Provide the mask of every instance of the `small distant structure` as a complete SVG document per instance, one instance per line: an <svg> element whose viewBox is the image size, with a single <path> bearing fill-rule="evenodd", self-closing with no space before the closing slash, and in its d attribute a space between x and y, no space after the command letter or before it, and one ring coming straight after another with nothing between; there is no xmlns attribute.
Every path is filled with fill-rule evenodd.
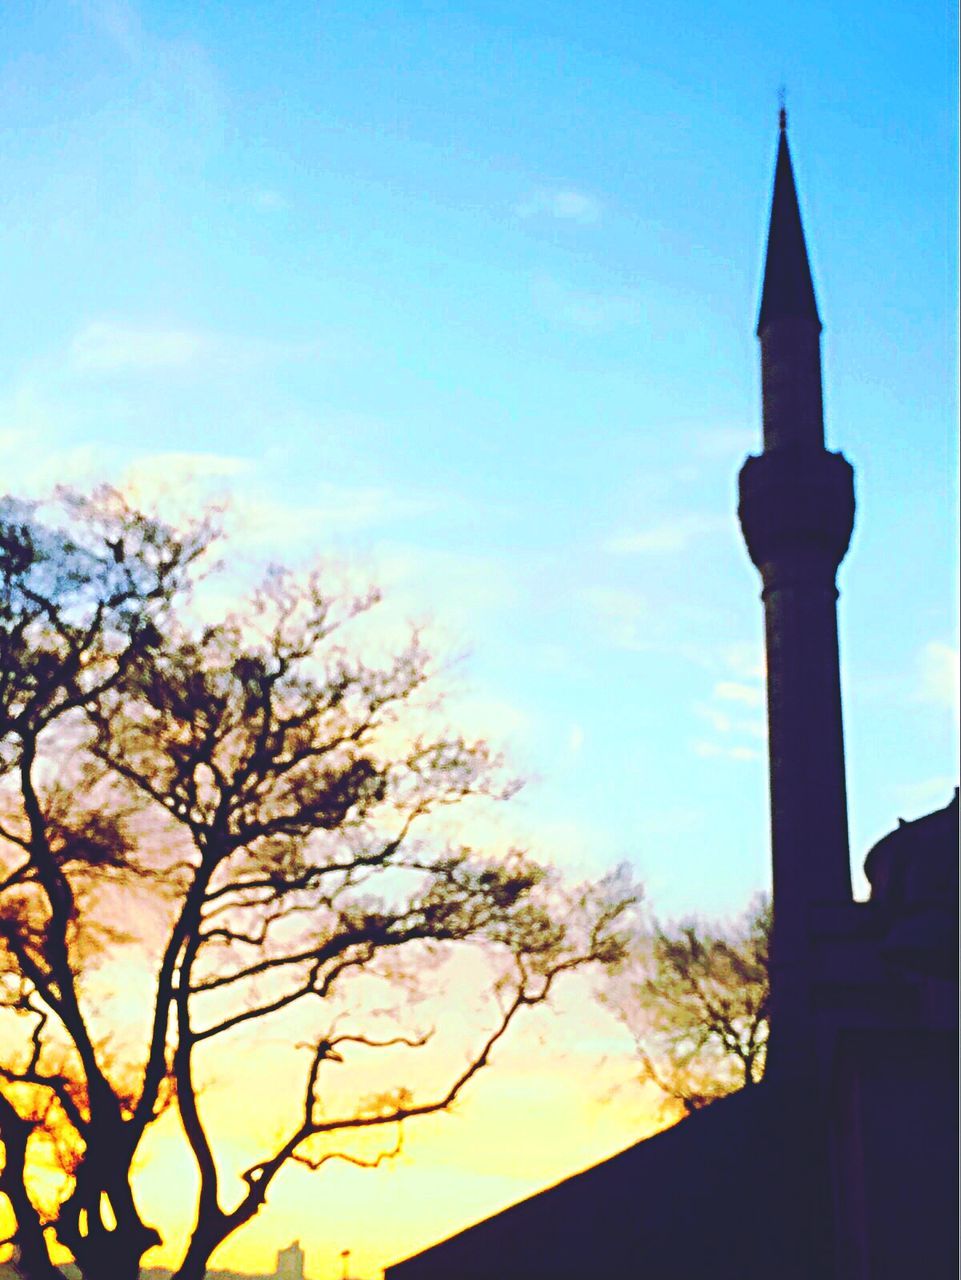
<svg viewBox="0 0 961 1280"><path fill-rule="evenodd" d="M304 1251L296 1239L291 1245L278 1251L275 1276L278 1280L304 1280L305 1256Z"/></svg>

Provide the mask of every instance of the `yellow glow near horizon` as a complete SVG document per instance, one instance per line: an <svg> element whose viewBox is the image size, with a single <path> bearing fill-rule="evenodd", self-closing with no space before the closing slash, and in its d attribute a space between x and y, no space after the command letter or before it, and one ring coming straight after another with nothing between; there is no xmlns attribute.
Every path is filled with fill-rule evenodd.
<svg viewBox="0 0 961 1280"><path fill-rule="evenodd" d="M250 1272L272 1272L277 1249L297 1237L308 1254L308 1274L315 1280L338 1277L340 1251L350 1247L353 1271L364 1277L378 1276L382 1268L616 1152L656 1128L656 1105L648 1098L618 1096L608 1102L597 1096L598 1077L545 1067L539 1075L492 1074L454 1114L408 1123L403 1154L372 1172L334 1161L316 1173L294 1166L280 1175L261 1213L215 1254L215 1266ZM146 1215L166 1225L168 1244L147 1256L149 1265L175 1265L186 1233L196 1190L196 1179L186 1148L169 1133L158 1134L136 1180ZM249 1138L239 1139L230 1155L250 1156ZM606 1074L607 1086L625 1078L622 1071Z"/></svg>
<svg viewBox="0 0 961 1280"><path fill-rule="evenodd" d="M551 1004L524 1011L450 1113L407 1122L401 1154L373 1171L334 1160L315 1172L291 1164L278 1175L259 1214L216 1252L211 1265L252 1273L272 1273L277 1249L298 1238L306 1249L311 1280L341 1277L341 1251L350 1248L353 1273L365 1277L622 1149L657 1128L657 1100L637 1085L630 1035L598 1002L588 975L567 975L554 989ZM351 1115L364 1099L403 1085L419 1100L441 1097L499 1021L491 986L499 970L479 948L463 948L455 959L426 967L423 990L397 1022L385 1009L395 996L405 1007L404 992L367 978L345 988L343 1000L294 1007L205 1043L196 1057L200 1106L221 1174L221 1205L230 1210L245 1190L239 1174L277 1149L301 1120L308 1049L336 1020L337 1030L390 1035L436 1027L436 1038L422 1050L351 1048L343 1065L324 1066L319 1084L326 1115ZM138 1070L149 1025L155 981L152 965L163 923L148 913L149 902L137 916L142 936L135 944L115 946L83 982L83 999L92 1025L110 1040L112 1062ZM198 1173L174 1108L153 1124L135 1160L134 1184L144 1220L160 1230L164 1243L145 1257L145 1265L177 1267L190 1236L198 1193ZM339 1149L367 1158L394 1146L396 1128L345 1137Z"/></svg>
<svg viewBox="0 0 961 1280"><path fill-rule="evenodd" d="M215 1253L211 1266L249 1273L273 1273L277 1250L297 1238L305 1249L310 1280L341 1280L343 1249L351 1249L351 1274L373 1280L384 1268L626 1147L658 1128L658 1100L633 1082L637 1073L627 1038L592 998L586 984L572 979L555 1008L533 1011L450 1113L407 1122L401 1154L373 1171L335 1160L316 1172L292 1165L279 1174L260 1213ZM265 1154L285 1131L279 1118L302 1085L297 1059L249 1042L239 1051L218 1055L212 1085L201 1097L223 1176L222 1203L229 1208L242 1188L234 1174ZM175 1268L190 1234L198 1185L196 1170L180 1125L171 1111L153 1127L135 1165L135 1188L144 1219L160 1228L165 1243L147 1255L145 1265ZM392 1130L343 1147L368 1154L393 1145Z"/></svg>
<svg viewBox="0 0 961 1280"><path fill-rule="evenodd" d="M261 1212L216 1252L212 1265L244 1272L272 1272L277 1249L298 1238L307 1253L307 1274L314 1280L340 1280L342 1249L351 1249L351 1272L364 1277L378 1277L383 1268L616 1152L658 1128L657 1100L631 1082L636 1073L627 1041L611 1018L596 1006L585 986L574 983L564 995L564 1015L539 1009L495 1057L493 1068L479 1076L451 1114L407 1122L402 1153L376 1170L365 1170L334 1160L315 1173L294 1165L280 1173ZM267 1072L264 1057L254 1047L218 1065L233 1070L232 1088L214 1087L205 1102L223 1173L223 1202L229 1206L242 1187L230 1175L264 1155L284 1130L279 1117L302 1086L296 1070ZM145 1217L160 1227L166 1243L146 1256L147 1265L175 1266L189 1232L197 1189L196 1173L180 1128L170 1115L158 1124L139 1161L135 1184ZM344 1149L369 1154L393 1144L393 1130L344 1145Z"/></svg>

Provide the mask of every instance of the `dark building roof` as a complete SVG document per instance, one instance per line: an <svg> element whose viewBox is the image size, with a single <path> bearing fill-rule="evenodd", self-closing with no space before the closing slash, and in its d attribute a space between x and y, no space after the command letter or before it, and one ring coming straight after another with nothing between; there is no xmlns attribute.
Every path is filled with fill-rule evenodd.
<svg viewBox="0 0 961 1280"><path fill-rule="evenodd" d="M758 336L771 320L787 318L812 320L821 327L806 246L786 131L786 115L782 110L761 302L757 328Z"/></svg>
<svg viewBox="0 0 961 1280"><path fill-rule="evenodd" d="M718 1101L671 1128L415 1256L386 1268L385 1280L581 1280L600 1275L702 1280L708 1275L733 1280L805 1280L829 1273L830 1248L823 1228L830 1213L820 1198L827 1184L820 1146L824 1116L804 1096L784 1096L766 1083Z"/></svg>
<svg viewBox="0 0 961 1280"><path fill-rule="evenodd" d="M883 931L882 954L891 961L926 975L956 980L958 971L959 805L957 788L951 801L944 808L910 822L901 821L898 827L871 848L863 866L871 887L871 903Z"/></svg>
<svg viewBox="0 0 961 1280"><path fill-rule="evenodd" d="M594 1276L635 1277L639 1280L803 1280L835 1274L827 1131L838 1126L837 1098L768 1081L720 1100L670 1128L385 1270L385 1280L579 1280ZM919 1225L916 1234L894 1232L890 1255L878 1276L955 1275L954 1222L957 1185L952 1106L956 1095L955 1033L912 1026L906 1033L887 1028L846 1033L846 1063L856 1065L864 1082L856 1096L870 1100L873 1079L887 1071L895 1082L873 1102L871 1146L865 1154L874 1193L885 1178L892 1184L879 1200L911 1203L910 1221ZM956 972L958 794L945 808L900 827L872 848L865 867L874 891L868 907L880 925L875 944L901 965L941 977L943 963ZM891 1103L915 1075L918 1061L927 1061L936 1114L929 1131L950 1135L940 1148L917 1122L917 1103L904 1126L891 1123ZM946 1067L949 1085L939 1088L930 1064Z"/></svg>

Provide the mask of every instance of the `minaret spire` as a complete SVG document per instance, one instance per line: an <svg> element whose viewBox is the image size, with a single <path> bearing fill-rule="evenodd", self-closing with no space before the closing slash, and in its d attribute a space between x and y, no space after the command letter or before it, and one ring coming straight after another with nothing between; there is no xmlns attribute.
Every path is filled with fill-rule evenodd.
<svg viewBox="0 0 961 1280"><path fill-rule="evenodd" d="M836 602L836 572L848 546L854 519L853 470L843 457L824 448L820 347L821 323L815 299L782 107L758 334L760 340L764 447L760 456L748 458L741 471L739 515L748 550L761 575L765 612L774 917L772 969L772 1072L806 1075L814 1054L812 1012L814 931L819 910L851 901Z"/></svg>
<svg viewBox="0 0 961 1280"><path fill-rule="evenodd" d="M811 320L821 328L802 223L787 134L787 109L782 105L779 111L779 137L762 294L757 329L758 335L771 320L790 317Z"/></svg>
<svg viewBox="0 0 961 1280"><path fill-rule="evenodd" d="M779 113L779 135L757 333L761 343L764 449L792 446L807 449L824 450L824 437L820 345L821 323L816 300L787 135L786 111L782 104Z"/></svg>

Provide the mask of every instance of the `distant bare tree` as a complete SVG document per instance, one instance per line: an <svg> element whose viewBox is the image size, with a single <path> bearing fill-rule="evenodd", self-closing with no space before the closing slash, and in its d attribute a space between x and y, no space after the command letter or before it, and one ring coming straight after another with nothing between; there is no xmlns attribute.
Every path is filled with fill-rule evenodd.
<svg viewBox="0 0 961 1280"><path fill-rule="evenodd" d="M769 952L772 913L767 898L757 898L742 918L726 926L695 919L667 927L657 924L634 940L630 962L609 981L605 997L635 1036L643 1077L660 1087L668 1106L689 1113L741 1088L754 1086L763 1078L769 1030Z"/></svg>
<svg viewBox="0 0 961 1280"><path fill-rule="evenodd" d="M416 636L393 659L362 661L350 635L377 604L376 595L343 602L326 594L320 579L273 570L242 613L200 622L190 591L216 535L211 520L180 534L104 489L89 500L63 495L60 515L8 500L0 509L0 1129L4 1157L0 1188L14 1223L11 1238L27 1280L55 1280L50 1247L65 1246L87 1280L135 1280L142 1257L161 1237L141 1216L131 1173L146 1136L163 1111L174 1107L200 1177L194 1220L176 1280L201 1280L214 1248L258 1213L279 1172L293 1162L315 1168L334 1158L374 1165L390 1153L331 1142L446 1109L484 1066L521 1009L546 1000L558 976L592 962L613 963L623 954L622 920L632 896L618 880L570 891L518 849L495 857L445 833L437 817L477 797L500 798L513 790L487 746L442 729L425 707L434 668ZM236 1179L225 1177L200 1097L207 1052L217 1044L235 1052L248 1034L286 1016L304 1029L289 1053L303 1055L298 1110L284 1135ZM465 1059L422 1096L402 1085L396 1060L429 1043L415 983L452 952L479 951L493 984L486 1022ZM97 996L97 967L136 948L148 1014L141 1049L123 1051ZM344 1091L321 1089L329 1071L374 1054L385 1058L388 1085L339 1109Z"/></svg>

